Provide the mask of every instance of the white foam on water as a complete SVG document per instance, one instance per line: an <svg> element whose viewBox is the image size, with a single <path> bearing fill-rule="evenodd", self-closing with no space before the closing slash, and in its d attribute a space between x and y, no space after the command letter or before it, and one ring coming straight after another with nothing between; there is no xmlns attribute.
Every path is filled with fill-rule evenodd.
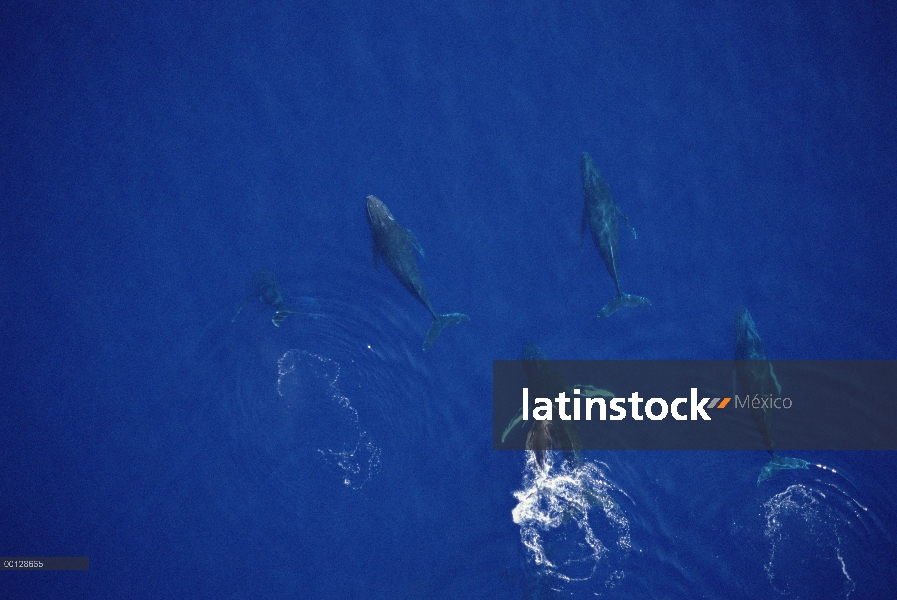
<svg viewBox="0 0 897 600"><path fill-rule="evenodd" d="M597 464L589 462L576 466L563 458L563 453L545 452L544 466L537 465L534 452L528 452L523 481L523 489L514 493L518 503L512 512L513 521L520 527L521 539L541 575L554 579L560 584L601 581L606 587L614 587L625 575L619 563L631 549L629 523L621 508L611 495L616 489L606 478Z"/></svg>
<svg viewBox="0 0 897 600"><path fill-rule="evenodd" d="M292 349L283 354L277 361L278 367L277 392L285 401L292 404L292 413L296 415L295 426L297 435L304 437L317 451L326 463L337 469L345 485L354 489L360 488L374 476L380 464L380 450L361 426L358 413L347 396L342 393L339 386L340 368L338 363L330 359L298 349Z"/></svg>
<svg viewBox="0 0 897 600"><path fill-rule="evenodd" d="M765 566L765 572L773 588L787 598L848 598L856 586L849 573L842 549L843 542L840 529L845 523L834 505L836 501L824 492L804 485L794 484L764 503L766 523L765 536L770 545L769 556Z"/></svg>

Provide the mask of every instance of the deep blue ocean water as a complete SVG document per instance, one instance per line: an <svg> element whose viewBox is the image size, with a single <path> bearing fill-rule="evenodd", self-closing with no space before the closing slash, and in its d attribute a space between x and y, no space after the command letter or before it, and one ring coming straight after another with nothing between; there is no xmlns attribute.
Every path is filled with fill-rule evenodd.
<svg viewBox="0 0 897 600"><path fill-rule="evenodd" d="M523 452L492 451L492 360L518 358L525 340L557 359L732 359L734 311L748 306L771 359L897 359L897 11L892 3L714 2L256 2L223 3L5 2L0 5L0 321L0 556L90 556L89 572L0 572L0 598L897 598L897 460L892 452L811 452L794 454L814 465L756 484L763 452L586 452L584 468L539 475ZM620 231L619 268L623 290L651 298L651 308L627 308L600 322L594 317L615 290L592 242L579 243L583 199L578 157L589 151L639 236ZM375 270L364 206L370 193L383 200L426 250L418 263L435 310L469 314L470 322L446 329L428 353L420 350L431 317L382 265ZM272 307L255 300L250 282L262 270L274 272L291 314L275 329ZM583 489L599 499L583 514L564 508Z"/></svg>

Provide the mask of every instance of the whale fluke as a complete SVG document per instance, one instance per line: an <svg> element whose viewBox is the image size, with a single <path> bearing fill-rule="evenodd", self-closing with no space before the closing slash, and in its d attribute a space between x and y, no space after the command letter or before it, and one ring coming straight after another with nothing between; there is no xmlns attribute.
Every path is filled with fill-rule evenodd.
<svg viewBox="0 0 897 600"><path fill-rule="evenodd" d="M429 329L422 348L425 351L429 349L436 340L445 327L469 321L469 317L461 313L451 313L449 314L441 314L435 315L435 318Z"/></svg>
<svg viewBox="0 0 897 600"><path fill-rule="evenodd" d="M598 321L609 316L621 308L628 307L634 307L648 305L652 303L646 298L632 294L627 294L623 293L610 300L600 311L597 316Z"/></svg>
<svg viewBox="0 0 897 600"><path fill-rule="evenodd" d="M292 310L286 309L280 309L275 312L271 319L274 326L279 327L281 323L287 316L296 312Z"/></svg>
<svg viewBox="0 0 897 600"><path fill-rule="evenodd" d="M757 486L765 480L770 478L780 471L792 469L808 469L810 463L804 460L795 458L781 456L773 454L769 462L762 468L757 480Z"/></svg>

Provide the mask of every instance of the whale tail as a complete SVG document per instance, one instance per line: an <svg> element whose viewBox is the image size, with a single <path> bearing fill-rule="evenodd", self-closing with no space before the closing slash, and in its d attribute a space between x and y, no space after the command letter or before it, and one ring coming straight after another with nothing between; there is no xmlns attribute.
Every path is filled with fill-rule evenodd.
<svg viewBox="0 0 897 600"><path fill-rule="evenodd" d="M765 480L770 478L780 471L792 469L809 469L809 462L800 459L778 456L773 454L769 462L762 468L757 480L757 486Z"/></svg>
<svg viewBox="0 0 897 600"><path fill-rule="evenodd" d="M423 351L428 350L436 340L445 327L469 321L469 316L459 313L448 314L434 315L434 321L430 327L422 347Z"/></svg>
<svg viewBox="0 0 897 600"><path fill-rule="evenodd" d="M279 327L281 322L290 314L296 313L296 311L285 309L278 309L274 314L271 319L274 326Z"/></svg>
<svg viewBox="0 0 897 600"><path fill-rule="evenodd" d="M633 307L651 305L651 302L646 298L636 295L620 293L605 305L598 314L597 319L599 320L609 316L621 308L628 307Z"/></svg>

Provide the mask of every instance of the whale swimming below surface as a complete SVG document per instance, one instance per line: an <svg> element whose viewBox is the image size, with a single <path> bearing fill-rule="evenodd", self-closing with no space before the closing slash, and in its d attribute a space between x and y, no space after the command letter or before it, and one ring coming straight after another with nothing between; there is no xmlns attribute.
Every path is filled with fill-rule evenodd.
<svg viewBox="0 0 897 600"><path fill-rule="evenodd" d="M372 236L375 268L379 266L379 259L382 259L395 276L414 297L425 306L434 319L421 348L425 351L430 348L445 327L468 321L469 316L459 313L437 314L433 309L424 287L414 255L416 249L423 257L423 251L419 243L411 231L402 227L383 202L374 196L368 196L366 206L368 220Z"/></svg>
<svg viewBox="0 0 897 600"><path fill-rule="evenodd" d="M582 445L579 434L578 422L558 420L534 420L526 438L525 449L534 453L536 465L543 470L546 466L546 452L562 451L567 462L577 467L582 464ZM528 388L535 397L555 398L560 392L573 392L566 386L562 376L555 369L539 346L531 342L525 342L522 348L521 357L526 375ZM522 409L507 427L502 437L502 442L514 427L522 422Z"/></svg>
<svg viewBox="0 0 897 600"><path fill-rule="evenodd" d="M762 397L777 396L781 394L781 386L777 378L772 364L767 361L764 345L751 316L745 307L741 306L736 312L735 321L735 381L745 395L758 395ZM770 455L770 460L762 469L757 481L758 486L762 481L770 478L780 471L790 469L808 469L809 463L804 460L780 456L775 453L775 444L771 434L772 422L772 408L751 408L751 415L763 439L764 446Z"/></svg>
<svg viewBox="0 0 897 600"><path fill-rule="evenodd" d="M650 301L644 297L622 293L619 281L617 258L619 236L618 227L618 218L623 221L632 233L633 237L637 237L636 232L620 209L616 205L611 196L609 187L588 153L583 152L581 159L581 172L584 196L584 206L581 227L581 237L584 241L586 227L590 230L592 238L615 285L617 294L602 308L597 317L599 320L612 314L621 308L650 305Z"/></svg>
<svg viewBox="0 0 897 600"><path fill-rule="evenodd" d="M252 284L252 291L240 305L231 320L232 324L243 309L248 300L257 296L259 300L275 308L275 312L271 319L274 326L279 327L283 320L290 314L294 314L296 311L286 307L279 285L273 272L269 271L261 271L254 278Z"/></svg>

